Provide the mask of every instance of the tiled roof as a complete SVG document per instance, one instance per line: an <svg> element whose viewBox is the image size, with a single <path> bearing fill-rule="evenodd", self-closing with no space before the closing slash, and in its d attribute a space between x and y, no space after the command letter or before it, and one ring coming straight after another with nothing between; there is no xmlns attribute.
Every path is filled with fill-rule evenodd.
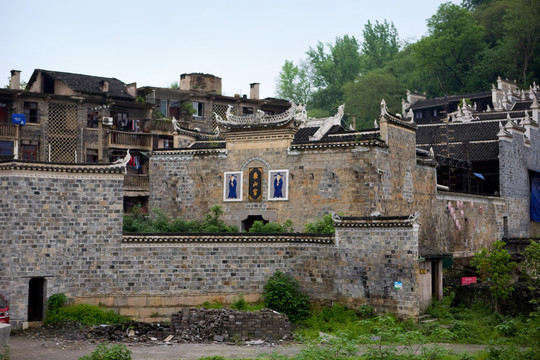
<svg viewBox="0 0 540 360"><path fill-rule="evenodd" d="M448 128L449 142L481 141L488 140L496 140L499 129L499 121L490 121L480 122L463 123L449 123ZM416 141L418 145L428 145L442 143L447 141L447 133L446 124L436 124L432 125L418 125L416 136Z"/></svg>
<svg viewBox="0 0 540 360"><path fill-rule="evenodd" d="M30 83L35 80L35 74L39 72L50 76L54 79L64 82L68 87L75 91L83 94L98 95L107 95L115 99L128 100L134 100L134 98L126 93L125 83L115 78L110 78L62 72L36 69L29 82ZM109 81L109 92L103 92L100 88L100 83L103 81Z"/></svg>
<svg viewBox="0 0 540 360"><path fill-rule="evenodd" d="M303 128L298 131L292 144L307 144L305 143L313 144L322 143L345 142L349 142L356 141L360 142L372 140L380 140L380 133L378 130L366 131L350 131L344 130L340 125L334 125L319 141L310 141L309 137L316 133L319 128L317 127Z"/></svg>
<svg viewBox="0 0 540 360"><path fill-rule="evenodd" d="M420 244L422 245L419 245L419 254L426 259L434 259L446 257L452 255L443 251L435 249L425 245Z"/></svg>
<svg viewBox="0 0 540 360"><path fill-rule="evenodd" d="M224 141L195 141L190 147L189 145L189 149L221 149L226 147L226 145Z"/></svg>
<svg viewBox="0 0 540 360"><path fill-rule="evenodd" d="M418 100L409 107L414 110L419 109L445 105L449 103L454 102L462 101L464 98L472 100L482 98L491 98L491 90L486 92L482 92L469 94L453 95L423 100Z"/></svg>
<svg viewBox="0 0 540 360"><path fill-rule="evenodd" d="M451 158L474 161L479 161L494 160L498 159L499 151L499 144L497 140L485 142L453 143L448 145ZM437 155L447 156L447 148L446 144L439 144L437 145L422 145L417 147L428 151L431 146Z"/></svg>
<svg viewBox="0 0 540 360"><path fill-rule="evenodd" d="M532 101L517 101L512 108L512 111L527 110L529 110L531 105L532 105Z"/></svg>
<svg viewBox="0 0 540 360"><path fill-rule="evenodd" d="M477 116L479 120L504 120L507 118L507 114L510 114L511 119L516 118L521 118L525 117L525 111L518 111L516 112L488 112L475 114L475 116Z"/></svg>

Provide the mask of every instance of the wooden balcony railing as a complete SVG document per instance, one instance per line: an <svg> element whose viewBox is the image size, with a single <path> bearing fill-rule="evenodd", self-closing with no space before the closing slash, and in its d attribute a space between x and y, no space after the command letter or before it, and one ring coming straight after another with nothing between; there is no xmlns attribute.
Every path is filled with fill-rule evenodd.
<svg viewBox="0 0 540 360"><path fill-rule="evenodd" d="M128 190L139 191L149 191L149 176L147 175L131 174L126 174L124 178L124 189Z"/></svg>
<svg viewBox="0 0 540 360"><path fill-rule="evenodd" d="M131 149L152 150L153 138L152 134L142 133L135 133L114 131L110 131L109 136L109 147L114 147L118 148Z"/></svg>
<svg viewBox="0 0 540 360"><path fill-rule="evenodd" d="M11 138L15 139L17 136L17 125L7 124L2 123L1 125L0 123L0 137L7 138Z"/></svg>

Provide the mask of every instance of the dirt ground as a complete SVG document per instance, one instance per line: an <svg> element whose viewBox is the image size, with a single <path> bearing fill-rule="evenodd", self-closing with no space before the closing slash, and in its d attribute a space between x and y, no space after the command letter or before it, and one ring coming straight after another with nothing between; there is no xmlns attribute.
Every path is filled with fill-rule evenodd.
<svg viewBox="0 0 540 360"><path fill-rule="evenodd" d="M174 343L169 345L161 343L157 344L133 344L127 343L128 348L132 351L132 359L137 360L195 360L201 357L219 355L229 358L255 358L260 355L276 352L283 355L294 356L302 349L302 345L286 345L272 346L268 344L253 346L244 345L240 346L223 344L182 344ZM90 341L59 341L36 339L30 339L19 336L12 336L9 343L11 360L29 360L33 359L46 360L75 360L93 351L98 343ZM459 352L474 353L481 350L486 346L479 345L468 345L438 344L444 347Z"/></svg>
<svg viewBox="0 0 540 360"><path fill-rule="evenodd" d="M284 355L293 356L299 352L301 347L297 345L273 346L268 345L256 346L240 346L221 344L182 344L174 343L170 345L162 344L129 344L125 344L132 352L132 359L137 360L144 360L148 359L157 360L195 360L205 356L221 355L227 358L241 357L246 358L255 358L259 355L277 352ZM25 337L13 336L9 340L10 354L10 360L29 360L33 359L46 360L75 360L93 351L97 344L89 341L62 341L58 342L50 340L29 339Z"/></svg>

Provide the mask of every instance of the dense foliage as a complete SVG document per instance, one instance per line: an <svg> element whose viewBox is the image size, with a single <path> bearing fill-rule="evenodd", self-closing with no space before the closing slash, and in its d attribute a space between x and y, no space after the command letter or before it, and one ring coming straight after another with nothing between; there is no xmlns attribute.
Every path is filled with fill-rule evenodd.
<svg viewBox="0 0 540 360"><path fill-rule="evenodd" d="M334 222L333 217L332 219L332 214L328 213L323 216L322 218L318 219L313 222L307 223L305 225L305 231L308 233L317 233L330 234L335 233Z"/></svg>
<svg viewBox="0 0 540 360"><path fill-rule="evenodd" d="M496 241L493 245L493 250L489 250L484 248L473 257L471 264L477 271L480 275L482 280L488 284L489 284L492 295L496 298L506 299L511 294L514 289L511 271L517 266L515 262L510 261L511 256L505 248L505 243L501 241Z"/></svg>
<svg viewBox="0 0 540 360"><path fill-rule="evenodd" d="M251 233L284 233L293 231L293 224L291 220L287 220L284 224L281 224L273 222L269 222L265 224L263 221L255 221L248 231Z"/></svg>
<svg viewBox="0 0 540 360"><path fill-rule="evenodd" d="M238 232L238 228L234 226L229 226L220 218L223 214L223 210L221 206L215 204L205 216L204 221L186 221L180 218L174 219L169 219L161 210L153 209L151 216L146 216L142 214L135 213L134 215L124 215L123 231L129 233L181 233L202 232L206 233L233 232Z"/></svg>
<svg viewBox="0 0 540 360"><path fill-rule="evenodd" d="M309 314L309 298L300 289L298 281L291 276L278 271L270 277L264 288L263 299L266 307L287 314L292 323L302 320Z"/></svg>
<svg viewBox="0 0 540 360"><path fill-rule="evenodd" d="M384 98L391 112L401 112L400 100L405 94L407 89L418 92L424 92L430 97L486 91L494 84L498 77L513 79L523 88L528 88L533 81L540 82L540 2L536 0L465 0L461 6L449 2L441 4L436 13L427 20L428 34L414 43L400 43L397 30L392 23L386 21L364 24L361 42L353 36L336 37L335 43L324 44L320 43L306 51L306 59L301 60L299 66L287 59L279 76L276 96L307 104L308 114L314 117L327 116L334 113L340 104L346 103L346 113L355 115L357 128L370 129L379 112L379 103Z"/></svg>

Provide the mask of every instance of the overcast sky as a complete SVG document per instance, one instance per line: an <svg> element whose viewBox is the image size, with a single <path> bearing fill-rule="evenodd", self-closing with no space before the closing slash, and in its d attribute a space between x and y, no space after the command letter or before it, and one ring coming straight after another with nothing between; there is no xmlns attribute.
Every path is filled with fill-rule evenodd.
<svg viewBox="0 0 540 360"><path fill-rule="evenodd" d="M21 79L27 82L35 68L117 78L126 83L136 82L138 87L145 86L169 87L181 74L195 72L212 74L222 78L223 95L249 94L249 83L260 82L260 98L274 96L277 77L285 60L298 61L305 58L305 52L319 41L330 44L347 33L361 41L364 23L386 20L395 24L401 41L414 41L427 34L426 20L434 14L443 0L299 0L208 0L204 1L166 0L128 1L104 0L0 0L0 14L2 51L0 55L0 87L7 85L11 69L22 70ZM451 1L460 5L460 0Z"/></svg>

